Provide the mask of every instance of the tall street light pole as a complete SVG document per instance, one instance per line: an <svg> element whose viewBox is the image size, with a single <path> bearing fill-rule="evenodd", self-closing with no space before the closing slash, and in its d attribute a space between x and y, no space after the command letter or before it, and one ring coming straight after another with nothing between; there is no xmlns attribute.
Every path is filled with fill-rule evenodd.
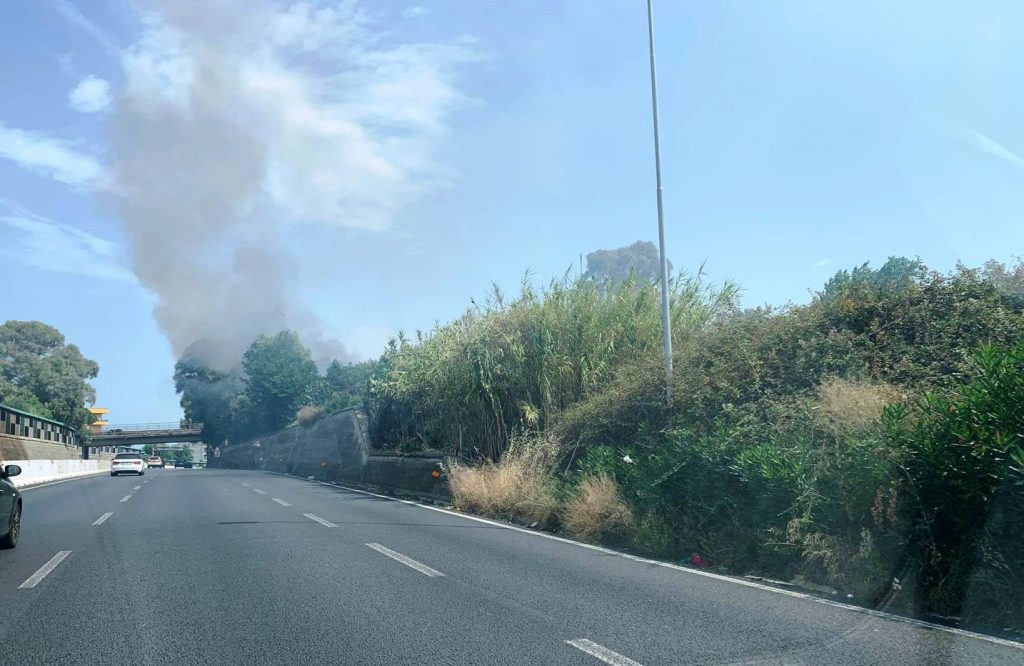
<svg viewBox="0 0 1024 666"><path fill-rule="evenodd" d="M673 375L670 304L670 297L668 283L668 262L666 254L663 203L663 190L661 168L657 88L653 9L653 0L647 0L648 25L650 52L650 61L654 138L655 162L657 190L657 202L660 258L660 273L662 304L662 318L664 342L664 355L666 394L668 401L672 401Z"/></svg>

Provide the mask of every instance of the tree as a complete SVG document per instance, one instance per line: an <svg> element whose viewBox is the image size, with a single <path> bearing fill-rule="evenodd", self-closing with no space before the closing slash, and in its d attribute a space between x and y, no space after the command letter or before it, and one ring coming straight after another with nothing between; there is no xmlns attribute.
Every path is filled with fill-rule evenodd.
<svg viewBox="0 0 1024 666"><path fill-rule="evenodd" d="M884 265L877 270L870 268L868 261L850 271L840 270L827 282L819 296L825 299L836 296L858 287L882 289L903 290L916 283L920 283L927 278L928 270L924 263L918 259L890 256Z"/></svg>
<svg viewBox="0 0 1024 666"><path fill-rule="evenodd" d="M318 377L317 368L308 350L301 343L297 334L292 331L283 331L273 336L261 335L252 343L243 356L242 365L245 377L246 393L255 418L264 431L276 430L285 426L293 419L305 396Z"/></svg>
<svg viewBox="0 0 1024 666"><path fill-rule="evenodd" d="M91 416L84 406L95 402L95 389L87 382L98 375L99 368L96 362L83 356L77 346L65 343L65 337L55 328L38 321L8 321L0 327L0 400L12 406L63 422L80 430L89 423Z"/></svg>
<svg viewBox="0 0 1024 666"><path fill-rule="evenodd" d="M611 250L597 250L586 255L587 265L586 277L621 282L629 278L633 272L640 281L656 281L660 279L660 254L657 247L651 241L637 241L631 245ZM671 261L667 267L672 270Z"/></svg>
<svg viewBox="0 0 1024 666"><path fill-rule="evenodd" d="M371 375L376 367L376 361L366 361L358 363L341 363L336 360L329 365L321 382L325 386L326 398L322 404L326 412L333 412L362 404L364 395Z"/></svg>
<svg viewBox="0 0 1024 666"><path fill-rule="evenodd" d="M212 369L190 348L175 365L174 381L177 393L181 396L180 401L186 420L204 424L204 435L209 442L218 443L228 439L236 439L238 435L233 417L232 406L245 389L245 384L238 371L232 372L222 372Z"/></svg>

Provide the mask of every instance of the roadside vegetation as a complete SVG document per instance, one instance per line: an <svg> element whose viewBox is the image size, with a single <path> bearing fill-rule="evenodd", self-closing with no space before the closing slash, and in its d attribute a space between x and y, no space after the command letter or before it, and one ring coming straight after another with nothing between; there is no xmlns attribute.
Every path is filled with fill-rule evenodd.
<svg viewBox="0 0 1024 666"><path fill-rule="evenodd" d="M592 274L557 280L538 293L527 282L513 299L497 291L456 320L422 336L395 339L379 360L368 386L367 404L377 445L398 451L441 450L452 456L448 471L455 504L462 509L565 531L587 541L618 544L652 555L735 573L814 583L843 599L917 613L920 617L1024 631L1024 324L1024 266L994 263L940 275L914 260L894 258L877 270L866 265L837 273L807 305L740 310L733 285L710 286L702 276L679 275L671 283L676 375L672 405L666 404L660 360L659 288L637 273L619 280Z"/></svg>
<svg viewBox="0 0 1024 666"><path fill-rule="evenodd" d="M183 359L175 376L187 417L203 421L227 441L239 442L294 422L307 427L329 412L355 404L365 408L376 447L400 453L435 452L448 457L446 473L457 508L714 570L792 582L847 600L937 620L1024 635L1024 272L1024 265L987 264L938 274L914 259L892 258L877 270L866 264L834 275L807 304L742 309L736 286L678 272L670 283L676 376L668 403L661 361L660 289L649 243L597 254L586 272L561 277L538 289L528 278L512 297L496 289L453 322L392 340L378 360L353 365L333 364L321 375L294 334L286 332L256 340L235 373L219 374Z"/></svg>

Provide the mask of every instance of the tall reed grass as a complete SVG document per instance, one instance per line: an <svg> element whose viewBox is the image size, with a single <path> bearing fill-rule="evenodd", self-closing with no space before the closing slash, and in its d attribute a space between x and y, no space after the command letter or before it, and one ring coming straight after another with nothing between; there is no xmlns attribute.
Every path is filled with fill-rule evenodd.
<svg viewBox="0 0 1024 666"><path fill-rule="evenodd" d="M659 357L662 347L659 286L632 278L618 284L565 275L538 291L526 278L517 297L509 300L496 286L484 304L474 303L462 317L412 341L403 336L391 341L371 382L372 425L378 446L408 450L428 448L497 461L516 432L544 431L556 416L608 384L621 369L639 366ZM680 275L671 280L672 329L675 340L682 340L736 306L737 288L732 284L710 285L699 272L696 276Z"/></svg>

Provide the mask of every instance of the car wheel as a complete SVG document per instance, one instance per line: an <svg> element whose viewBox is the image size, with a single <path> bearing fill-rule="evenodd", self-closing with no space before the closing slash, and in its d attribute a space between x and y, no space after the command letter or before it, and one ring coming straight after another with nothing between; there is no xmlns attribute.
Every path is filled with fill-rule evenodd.
<svg viewBox="0 0 1024 666"><path fill-rule="evenodd" d="M0 538L0 549L10 549L16 547L20 535L21 519L21 506L19 502L15 507L11 520L10 528L8 532L4 537Z"/></svg>
<svg viewBox="0 0 1024 666"><path fill-rule="evenodd" d="M111 472L110 475L112 477L116 477L117 475L117 473L115 472Z"/></svg>

